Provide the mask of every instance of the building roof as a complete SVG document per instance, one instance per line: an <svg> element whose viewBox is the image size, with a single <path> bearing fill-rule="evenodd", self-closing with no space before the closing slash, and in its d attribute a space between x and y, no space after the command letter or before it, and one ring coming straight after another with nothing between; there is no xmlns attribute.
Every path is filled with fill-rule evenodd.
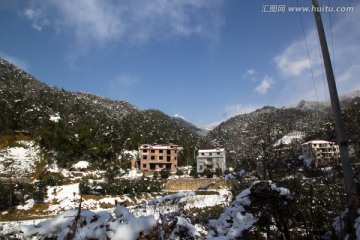
<svg viewBox="0 0 360 240"><path fill-rule="evenodd" d="M199 150L216 149L224 149L224 147L222 146L206 146L204 147L200 147Z"/></svg>
<svg viewBox="0 0 360 240"><path fill-rule="evenodd" d="M223 147L201 147L197 150L199 150L199 152L206 151L206 152L213 151L223 151L226 149Z"/></svg>
<svg viewBox="0 0 360 240"><path fill-rule="evenodd" d="M181 148L177 145L173 144L169 143L170 144L141 144L139 147L139 149L166 149Z"/></svg>
<svg viewBox="0 0 360 240"><path fill-rule="evenodd" d="M302 144L303 145L309 144L310 143L314 144L329 143L335 143L333 142L322 140L311 140L307 142Z"/></svg>

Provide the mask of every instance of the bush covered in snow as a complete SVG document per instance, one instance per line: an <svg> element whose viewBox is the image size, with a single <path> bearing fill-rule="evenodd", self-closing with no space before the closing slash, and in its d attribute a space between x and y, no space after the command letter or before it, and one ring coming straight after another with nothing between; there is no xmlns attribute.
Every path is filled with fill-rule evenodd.
<svg viewBox="0 0 360 240"><path fill-rule="evenodd" d="M73 240L94 239L104 240L108 239L127 240L133 240L137 239L140 233L146 235L156 224L156 220L151 216L142 216L137 218L132 214L124 206L117 205L114 211L114 216L106 212L102 211L97 213L86 210L80 211L79 221L76 222L75 228L72 228L75 219L78 214L78 210L68 210L53 218L44 221L34 226L19 226L14 228L8 236L11 239L18 239L18 237L24 239L56 239L60 240L65 239L71 234L73 234Z"/></svg>
<svg viewBox="0 0 360 240"><path fill-rule="evenodd" d="M257 239L256 235L263 231L267 234L275 236L281 235L288 239L289 235L288 215L287 214L292 198L288 189L279 187L267 181L262 182L255 182L248 188L242 191L231 204L230 206L226 208L219 218L215 220L211 220L209 225L211 229L207 235L207 239L236 239L240 238L249 239ZM271 228L270 226L275 226Z"/></svg>

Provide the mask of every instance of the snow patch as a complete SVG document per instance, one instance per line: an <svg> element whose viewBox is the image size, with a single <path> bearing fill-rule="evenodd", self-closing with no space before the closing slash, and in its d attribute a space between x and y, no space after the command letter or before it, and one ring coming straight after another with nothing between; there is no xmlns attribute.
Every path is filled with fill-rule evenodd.
<svg viewBox="0 0 360 240"><path fill-rule="evenodd" d="M116 217L115 219L110 213L102 211L97 213L87 210L80 211L80 218L75 233L74 240L87 239L101 239L136 240L139 236L140 233L147 234L153 227L157 223L153 216L144 216L137 218L133 215L124 207L117 205L114 212ZM41 236L46 237L52 237L57 236L57 239L66 239L69 232L71 232L74 220L78 213L78 210L68 210L53 218L41 222L36 225L20 226L15 227L11 232L17 234L25 239L34 239Z"/></svg>
<svg viewBox="0 0 360 240"><path fill-rule="evenodd" d="M72 166L73 168L78 169L87 169L90 165L90 163L86 161L80 161L78 162Z"/></svg>
<svg viewBox="0 0 360 240"><path fill-rule="evenodd" d="M177 114L176 114L172 117L181 119L187 122L189 122L184 116Z"/></svg>
<svg viewBox="0 0 360 240"><path fill-rule="evenodd" d="M11 175L15 173L17 178L27 177L33 173L35 167L35 163L39 158L40 151L38 146L32 141L17 141L17 147L9 147L4 149L0 151L0 174Z"/></svg>
<svg viewBox="0 0 360 240"><path fill-rule="evenodd" d="M54 114L56 115L50 115L50 116L49 120L55 122L59 122L61 119L60 115L59 114L59 113Z"/></svg>

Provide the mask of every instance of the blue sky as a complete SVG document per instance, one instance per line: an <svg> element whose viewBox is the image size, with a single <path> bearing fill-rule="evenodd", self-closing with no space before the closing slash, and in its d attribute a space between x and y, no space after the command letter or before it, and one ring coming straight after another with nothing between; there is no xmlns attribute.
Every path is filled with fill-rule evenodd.
<svg viewBox="0 0 360 240"><path fill-rule="evenodd" d="M327 88L315 26L313 14L304 12L299 13L291 12L288 7L301 6L311 6L310 0L155 0L122 1L80 0L45 1L37 0L0 0L0 56L12 62L47 84L73 91L83 91L114 99L125 100L141 109L158 109L171 116L177 114L202 127L213 126L233 116L249 112L266 105L280 107L298 102L302 99L328 101ZM352 11L328 13L324 10L322 14L334 65L339 93L345 93L360 89L360 28L358 24L360 17L360 6L357 0L319 0L319 5L325 7L353 7ZM285 5L285 10L272 10Z"/></svg>

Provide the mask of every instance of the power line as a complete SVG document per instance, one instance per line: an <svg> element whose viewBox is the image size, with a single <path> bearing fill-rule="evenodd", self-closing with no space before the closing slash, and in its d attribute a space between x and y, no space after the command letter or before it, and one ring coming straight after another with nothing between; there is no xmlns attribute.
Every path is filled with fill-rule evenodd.
<svg viewBox="0 0 360 240"><path fill-rule="evenodd" d="M324 90L324 99L326 103L329 99L329 105L330 103L330 98L328 94L327 88L327 84L325 78L325 70L323 65L319 68L321 68L322 77ZM319 59L322 59L322 56L321 49L319 36L317 34L317 42L319 57Z"/></svg>
<svg viewBox="0 0 360 240"><path fill-rule="evenodd" d="M302 13L298 12L300 20L302 31L303 35L306 48L307 54L308 59L311 73L314 87L317 103L319 101L317 92L316 87L314 75L312 65L311 63L309 51L307 42L304 28L303 23L302 16L301 18L301 14ZM299 4L298 0L297 1L297 5L299 8Z"/></svg>
<svg viewBox="0 0 360 240"><path fill-rule="evenodd" d="M329 12L329 20L330 26L331 40L332 56L332 65L334 70L334 74L336 75L335 60L334 43L333 38L333 34L332 19L332 15L330 10ZM328 3L330 7L331 5L330 0L328 0Z"/></svg>

